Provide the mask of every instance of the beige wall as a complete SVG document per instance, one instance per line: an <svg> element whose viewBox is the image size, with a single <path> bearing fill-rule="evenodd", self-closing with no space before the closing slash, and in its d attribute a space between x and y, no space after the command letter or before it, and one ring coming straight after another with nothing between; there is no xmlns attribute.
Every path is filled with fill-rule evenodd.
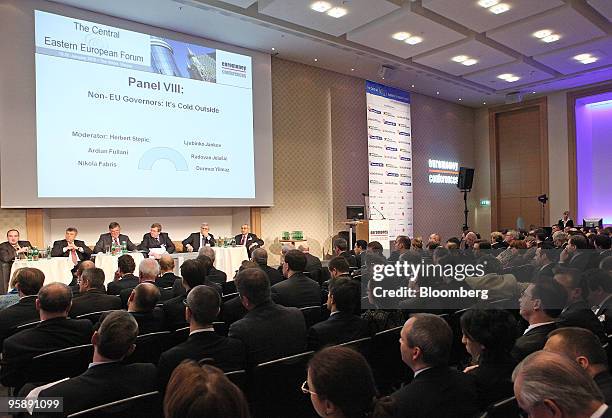
<svg viewBox="0 0 612 418"><path fill-rule="evenodd" d="M481 199L491 200L491 178L489 144L489 114L487 108L480 108L475 111L475 115L474 152L475 170L474 188L472 193L475 204L476 202L474 213L474 230L481 233L483 239L488 239L487 235L491 230L491 206L485 207L479 205Z"/></svg>
<svg viewBox="0 0 612 418"><path fill-rule="evenodd" d="M549 95L547 104L548 112L548 145L549 167L549 223L555 222L561 218L562 212L570 209L569 194L569 181L568 133L567 112L567 92L563 91Z"/></svg>

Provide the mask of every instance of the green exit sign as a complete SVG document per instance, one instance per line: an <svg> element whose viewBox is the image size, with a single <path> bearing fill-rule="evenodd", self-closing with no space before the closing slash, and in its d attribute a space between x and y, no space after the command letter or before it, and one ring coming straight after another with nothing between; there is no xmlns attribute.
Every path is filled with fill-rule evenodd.
<svg viewBox="0 0 612 418"><path fill-rule="evenodd" d="M480 201L480 205L483 206L490 206L491 203L490 200L486 199L481 199Z"/></svg>

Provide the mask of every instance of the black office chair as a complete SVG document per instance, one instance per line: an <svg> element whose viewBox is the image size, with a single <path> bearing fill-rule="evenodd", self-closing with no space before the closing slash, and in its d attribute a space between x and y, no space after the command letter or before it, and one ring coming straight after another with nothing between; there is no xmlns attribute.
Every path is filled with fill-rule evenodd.
<svg viewBox="0 0 612 418"><path fill-rule="evenodd" d="M24 368L25 382L46 383L51 382L68 377L74 377L79 375L86 371L93 357L93 346L90 344L82 345L65 348L38 355L32 358Z"/></svg>
<svg viewBox="0 0 612 418"><path fill-rule="evenodd" d="M239 370L227 372L226 371L225 375L230 381L240 388L243 392L246 390L247 386L247 375L246 370L242 369L243 370Z"/></svg>
<svg viewBox="0 0 612 418"><path fill-rule="evenodd" d="M222 291L223 295L235 293L237 293L237 291L235 281L231 280L227 281L222 284Z"/></svg>
<svg viewBox="0 0 612 418"><path fill-rule="evenodd" d="M224 303L230 300L239 296L240 295L236 292L234 293L224 294L222 297L222 299L223 303Z"/></svg>
<svg viewBox="0 0 612 418"><path fill-rule="evenodd" d="M133 353L125 359L125 363L150 363L157 364L162 352L166 350L169 346L172 333L169 331L159 331L161 332L156 332L139 335L136 339L136 347Z"/></svg>
<svg viewBox="0 0 612 418"><path fill-rule="evenodd" d="M350 341L337 345L353 349L357 351L362 354L366 358L370 356L371 349L372 343L372 337L367 337L354 340Z"/></svg>
<svg viewBox="0 0 612 418"><path fill-rule="evenodd" d="M400 388L402 384L407 383L412 379L413 372L403 361L401 357L399 338L400 339L401 326L378 332L372 339L372 347L370 352L369 361L372 368L377 385L381 394L386 395L391 393Z"/></svg>
<svg viewBox="0 0 612 418"><path fill-rule="evenodd" d="M520 418L521 414L520 409L516 400L514 396L498 402L490 406L484 414L479 417L481 418Z"/></svg>
<svg viewBox="0 0 612 418"><path fill-rule="evenodd" d="M307 352L267 362L256 365L250 377L247 392L255 418L286 418L289 410L291 418L313 418L317 416L311 405L310 397L302 392L300 387L306 379L306 366L314 351ZM270 394L274 394L274 399L270 401Z"/></svg>
<svg viewBox="0 0 612 418"><path fill-rule="evenodd" d="M126 417L135 418L161 418L163 414L162 411L162 401L159 392L155 391L137 395L91 408L68 415L68 418L122 418Z"/></svg>
<svg viewBox="0 0 612 418"><path fill-rule="evenodd" d="M189 336L190 330L190 326L185 327L174 330L168 338L168 342L167 346L170 348L175 346L187 340Z"/></svg>
<svg viewBox="0 0 612 418"><path fill-rule="evenodd" d="M304 316L307 328L309 328L313 325L321 321L322 316L321 313L321 306L310 306L299 308Z"/></svg>
<svg viewBox="0 0 612 418"><path fill-rule="evenodd" d="M229 331L229 328L225 322L220 321L216 321L212 323L215 333L216 333L223 336L227 336Z"/></svg>
<svg viewBox="0 0 612 418"><path fill-rule="evenodd" d="M98 323L101 316L108 313L113 312L113 310L104 310L106 311L101 311L91 312L89 313L76 316L76 319L89 319L94 325Z"/></svg>
<svg viewBox="0 0 612 418"><path fill-rule="evenodd" d="M12 335L23 330L33 328L40 324L40 319L39 321L35 321L22 324L21 324L10 329L5 336L5 338L7 338Z"/></svg>

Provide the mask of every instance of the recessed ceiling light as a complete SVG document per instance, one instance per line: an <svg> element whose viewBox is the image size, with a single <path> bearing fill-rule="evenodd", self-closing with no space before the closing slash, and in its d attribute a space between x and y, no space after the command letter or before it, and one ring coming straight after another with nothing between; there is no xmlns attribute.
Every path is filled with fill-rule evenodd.
<svg viewBox="0 0 612 418"><path fill-rule="evenodd" d="M327 12L327 16L328 15L335 18L339 18L344 16L348 13L346 9L341 7L335 7L333 8Z"/></svg>
<svg viewBox="0 0 612 418"><path fill-rule="evenodd" d="M317 62L319 60L316 58L314 58L314 61Z"/></svg>
<svg viewBox="0 0 612 418"><path fill-rule="evenodd" d="M509 10L510 8L509 4L501 3L496 5L495 5L488 9L493 13L496 14L500 14L505 12Z"/></svg>
<svg viewBox="0 0 612 418"><path fill-rule="evenodd" d="M414 88L416 86L413 84L411 84L411 87Z"/></svg>
<svg viewBox="0 0 612 418"><path fill-rule="evenodd" d="M405 40L404 42L411 45L415 45L421 43L423 40L423 38L418 36L412 36Z"/></svg>
<svg viewBox="0 0 612 418"><path fill-rule="evenodd" d="M593 63L599 60L595 57L591 57L587 59L581 61L582 64L588 64Z"/></svg>
<svg viewBox="0 0 612 418"><path fill-rule="evenodd" d="M460 98L457 100L462 101L462 98Z"/></svg>
<svg viewBox="0 0 612 418"><path fill-rule="evenodd" d="M437 90L436 95L439 95L439 91L438 92Z"/></svg>
<svg viewBox="0 0 612 418"><path fill-rule="evenodd" d="M407 39L411 36L411 34L407 32L398 32L394 34L393 33L392 38L401 41L403 41Z"/></svg>
<svg viewBox="0 0 612 418"><path fill-rule="evenodd" d="M310 7L312 10L323 13L327 11L332 8L331 4L325 1L317 1L313 3L312 3Z"/></svg>
<svg viewBox="0 0 612 418"><path fill-rule="evenodd" d="M351 71L355 71L355 69L353 68L351 68Z"/></svg>
<svg viewBox="0 0 612 418"><path fill-rule="evenodd" d="M475 65L478 61L475 59L468 59L464 61L463 60L462 65L469 66Z"/></svg>
<svg viewBox="0 0 612 418"><path fill-rule="evenodd" d="M552 33L552 31L547 29L545 30L541 30L534 33L533 32L533 36L539 39L541 39L551 35Z"/></svg>
<svg viewBox="0 0 612 418"><path fill-rule="evenodd" d="M503 74L501 74L496 77L503 80L508 80L506 79L513 77L513 74L505 73Z"/></svg>
<svg viewBox="0 0 612 418"><path fill-rule="evenodd" d="M511 77L506 79L505 81L510 82L514 82L519 80L520 78L521 77L513 76Z"/></svg>
<svg viewBox="0 0 612 418"><path fill-rule="evenodd" d="M483 105L486 105L486 102L483 102Z"/></svg>
<svg viewBox="0 0 612 418"><path fill-rule="evenodd" d="M592 55L588 53L583 53L585 54L580 54L573 57L576 60L581 61L586 60L592 58Z"/></svg>
<svg viewBox="0 0 612 418"><path fill-rule="evenodd" d="M556 34L553 34L548 36L542 39L543 42L550 43L558 41L560 39L560 35Z"/></svg>
<svg viewBox="0 0 612 418"><path fill-rule="evenodd" d="M275 51L275 48L273 47L270 49L273 51Z"/></svg>
<svg viewBox="0 0 612 418"><path fill-rule="evenodd" d="M484 8L488 8L495 5L499 3L499 0L480 0L479 2L478 0L478 5Z"/></svg>
<svg viewBox="0 0 612 418"><path fill-rule="evenodd" d="M460 63L468 59L469 59L469 57L465 55L459 55L452 58L452 61L459 63Z"/></svg>

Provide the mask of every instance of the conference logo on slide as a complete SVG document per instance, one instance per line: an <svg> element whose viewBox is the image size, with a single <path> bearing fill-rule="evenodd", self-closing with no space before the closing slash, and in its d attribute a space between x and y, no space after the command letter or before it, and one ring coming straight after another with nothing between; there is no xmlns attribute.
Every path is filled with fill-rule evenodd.
<svg viewBox="0 0 612 418"><path fill-rule="evenodd" d="M390 147L388 146L384 148L388 151L395 152L399 151L398 150L398 149L394 147Z"/></svg>
<svg viewBox="0 0 612 418"><path fill-rule="evenodd" d="M383 163L371 162L370 165L376 167L383 167L384 165Z"/></svg>
<svg viewBox="0 0 612 418"><path fill-rule="evenodd" d="M374 140L378 140L382 141L384 139L380 136L373 135L369 135L369 138Z"/></svg>
<svg viewBox="0 0 612 418"><path fill-rule="evenodd" d="M395 122L391 121L384 120L384 124L387 125L393 126L397 126L397 124Z"/></svg>
<svg viewBox="0 0 612 418"><path fill-rule="evenodd" d="M368 107L368 111L376 114L380 114L383 113L379 110L372 107Z"/></svg>

